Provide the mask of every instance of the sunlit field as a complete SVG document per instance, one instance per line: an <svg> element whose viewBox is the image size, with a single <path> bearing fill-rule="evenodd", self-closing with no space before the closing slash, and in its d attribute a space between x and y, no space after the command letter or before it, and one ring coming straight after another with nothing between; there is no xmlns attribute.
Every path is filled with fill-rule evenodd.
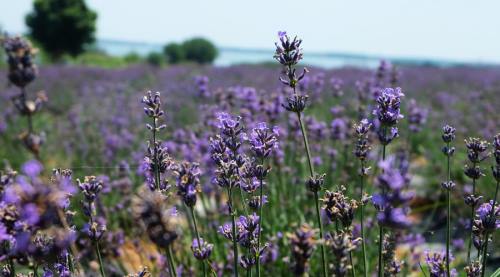
<svg viewBox="0 0 500 277"><path fill-rule="evenodd" d="M500 213L498 192L500 180L500 67L414 65L381 60L376 68L347 67L328 69L304 64L308 50L294 33L279 32L268 53L275 63L217 66L179 53L204 42L192 40L164 51L170 60L166 66L160 53L136 60L105 57L108 66L88 65L79 58L67 58L60 52L38 51L28 38L5 35L1 40L3 51L0 72L0 252L1 276L414 276L442 277L459 276L500 276Z"/></svg>

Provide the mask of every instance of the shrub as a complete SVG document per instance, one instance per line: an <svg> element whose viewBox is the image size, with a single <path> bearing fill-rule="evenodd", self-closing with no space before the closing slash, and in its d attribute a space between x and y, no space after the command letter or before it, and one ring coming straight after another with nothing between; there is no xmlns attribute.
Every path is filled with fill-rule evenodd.
<svg viewBox="0 0 500 277"><path fill-rule="evenodd" d="M181 62L185 60L186 57L185 52L181 44L175 43L169 43L164 47L163 52L167 62L171 63L172 64L176 64Z"/></svg>
<svg viewBox="0 0 500 277"><path fill-rule="evenodd" d="M203 38L194 38L183 42L182 47L185 53L187 60L196 62L202 64L208 64L213 62L217 56L218 52L214 44L207 40Z"/></svg>
<svg viewBox="0 0 500 277"><path fill-rule="evenodd" d="M164 64L164 59L163 55L157 52L152 52L147 55L146 60L148 63L149 64L154 66L159 67Z"/></svg>

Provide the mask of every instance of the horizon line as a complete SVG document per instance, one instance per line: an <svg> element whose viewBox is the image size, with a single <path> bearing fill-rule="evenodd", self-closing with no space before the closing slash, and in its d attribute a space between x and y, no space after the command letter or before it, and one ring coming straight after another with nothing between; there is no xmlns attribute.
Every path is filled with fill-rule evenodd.
<svg viewBox="0 0 500 277"><path fill-rule="evenodd" d="M377 61L384 60L395 63L410 64L426 64L452 66L472 66L495 67L500 66L500 62L495 61L491 62L487 62L479 60L475 61L455 59L434 57L404 56L396 56L373 54L364 54L340 51L334 51L330 52L326 51L314 51L308 52L308 56L314 57L345 58ZM95 45L98 46L98 42L103 42L121 44L126 44L140 46L156 47L160 48L169 43L149 42L136 41L123 39L101 38L96 38ZM269 53L273 53L274 49L256 48L249 48L233 46L222 46L216 45L217 49L222 50L236 52Z"/></svg>

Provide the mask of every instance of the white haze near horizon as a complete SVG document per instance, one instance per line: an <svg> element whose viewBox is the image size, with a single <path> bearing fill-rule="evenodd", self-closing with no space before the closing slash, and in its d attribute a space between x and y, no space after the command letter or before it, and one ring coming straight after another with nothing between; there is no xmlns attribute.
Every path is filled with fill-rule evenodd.
<svg viewBox="0 0 500 277"><path fill-rule="evenodd" d="M348 1L320 0L299 1L295 0L282 1L262 0L243 1L227 0L214 0L210 1L194 0L171 1L161 0L87 0L88 5L98 12L97 39L106 39L153 43L163 43L182 40L195 36L202 36L210 39L222 47L272 49L278 30L286 30L290 34L297 34L304 40L303 47L306 52L335 52L394 57L440 59L469 62L500 63L500 1L492 0L471 1L467 0L388 0L370 1L352 0ZM32 0L0 0L0 26L10 32L25 32L24 16L32 9Z"/></svg>

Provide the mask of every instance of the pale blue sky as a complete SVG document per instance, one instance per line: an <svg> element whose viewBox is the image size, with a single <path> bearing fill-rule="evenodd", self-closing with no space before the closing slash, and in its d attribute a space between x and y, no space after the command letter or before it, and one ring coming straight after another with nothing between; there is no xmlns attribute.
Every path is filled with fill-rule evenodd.
<svg viewBox="0 0 500 277"><path fill-rule="evenodd" d="M297 34L304 39L303 47L305 51L323 52L342 52L388 56L448 59L461 61L500 62L500 1L496 0L376 0L346 0L342 1L330 0L290 0L286 1L258 0L243 1L233 0L87 0L88 4L99 13L97 34L98 38L158 43L159 42L178 41L194 36L201 35L213 40L218 46L271 49L278 30L286 30L291 34ZM25 32L24 16L31 8L32 0L0 0L0 25L12 32Z"/></svg>

